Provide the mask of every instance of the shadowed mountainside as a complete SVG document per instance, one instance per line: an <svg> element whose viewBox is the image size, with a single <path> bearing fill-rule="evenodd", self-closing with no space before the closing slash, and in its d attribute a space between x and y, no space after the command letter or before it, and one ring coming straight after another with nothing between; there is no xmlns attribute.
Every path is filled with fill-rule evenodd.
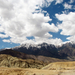
<svg viewBox="0 0 75 75"><path fill-rule="evenodd" d="M39 55L38 56L26 54L21 52L15 51L11 49L5 49L7 50L0 51L0 54L12 55L11 56L23 59L30 59L42 61L48 63L53 62L57 62L60 61L58 62L67 61L69 60L60 59L51 57L49 57Z"/></svg>
<svg viewBox="0 0 75 75"><path fill-rule="evenodd" d="M57 47L53 45L45 43L37 45L30 45L26 44L13 48L9 49L5 49L1 51L0 50L0 54L6 54L16 57L24 59L30 59L39 60L45 62L55 62L59 61L72 60L74 61L75 59L75 44L68 43L64 44L60 47Z"/></svg>
<svg viewBox="0 0 75 75"><path fill-rule="evenodd" d="M20 58L25 59L26 58L26 54L21 52L15 51L11 49L6 49L1 51L0 50L0 54L4 54L11 55L11 56Z"/></svg>
<svg viewBox="0 0 75 75"><path fill-rule="evenodd" d="M25 53L27 54L39 56L39 55L49 57L56 57L57 58L58 57L58 53L57 49L54 45L45 43L43 43L41 44L36 45L32 44L24 44L17 47L12 48L13 50Z"/></svg>
<svg viewBox="0 0 75 75"><path fill-rule="evenodd" d="M75 60L75 44L69 43L64 44L61 46L57 47L51 44L43 43L42 44L34 45L30 45L26 44L18 46L19 47L12 48L13 50L22 52L28 54L39 56L41 55L42 56L51 57L55 58L62 59Z"/></svg>
<svg viewBox="0 0 75 75"><path fill-rule="evenodd" d="M60 58L64 59L73 60L74 62L75 58L75 44L67 43L58 48L58 54L60 57Z"/></svg>

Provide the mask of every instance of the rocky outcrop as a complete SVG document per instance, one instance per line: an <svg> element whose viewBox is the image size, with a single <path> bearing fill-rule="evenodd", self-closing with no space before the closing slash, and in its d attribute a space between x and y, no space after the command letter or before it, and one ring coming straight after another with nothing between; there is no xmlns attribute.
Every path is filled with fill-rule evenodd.
<svg viewBox="0 0 75 75"><path fill-rule="evenodd" d="M3 67L1 66L6 67L14 67L27 68L38 68L39 69L45 66L46 65L48 64L41 61L31 59L27 59L25 60L15 57L13 57L9 55L1 54L0 57L0 67Z"/></svg>

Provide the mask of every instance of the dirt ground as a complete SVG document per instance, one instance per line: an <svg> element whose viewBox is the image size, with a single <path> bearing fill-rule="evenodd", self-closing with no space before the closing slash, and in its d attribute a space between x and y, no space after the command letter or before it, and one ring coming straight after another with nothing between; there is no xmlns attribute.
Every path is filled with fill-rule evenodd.
<svg viewBox="0 0 75 75"><path fill-rule="evenodd" d="M37 69L30 69L16 68L12 68L0 67L0 75L75 75L75 70L45 70L39 69L41 70Z"/></svg>

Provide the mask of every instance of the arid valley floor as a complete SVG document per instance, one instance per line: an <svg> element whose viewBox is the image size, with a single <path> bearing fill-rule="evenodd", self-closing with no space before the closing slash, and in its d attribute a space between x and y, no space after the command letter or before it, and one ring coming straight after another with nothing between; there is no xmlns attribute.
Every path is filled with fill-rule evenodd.
<svg viewBox="0 0 75 75"><path fill-rule="evenodd" d="M16 68L12 67L14 68L0 67L0 75L75 75L75 62L55 62L57 63L52 63L48 65L47 66L42 68L43 69L39 69L33 68L35 69L29 68Z"/></svg>

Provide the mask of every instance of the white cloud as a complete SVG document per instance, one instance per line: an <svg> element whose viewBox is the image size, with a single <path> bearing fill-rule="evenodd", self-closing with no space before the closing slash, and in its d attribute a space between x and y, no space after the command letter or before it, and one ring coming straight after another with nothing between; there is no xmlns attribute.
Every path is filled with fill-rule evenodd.
<svg viewBox="0 0 75 75"><path fill-rule="evenodd" d="M69 39L71 42L72 40L75 41L75 12L71 12L68 14L56 14L56 16L61 22L62 20L62 23L58 25L58 28L62 30L61 33L62 35L66 35L67 37L67 35L71 37L66 38Z"/></svg>
<svg viewBox="0 0 75 75"><path fill-rule="evenodd" d="M75 43L75 35L72 36L67 38L69 40L74 43Z"/></svg>
<svg viewBox="0 0 75 75"><path fill-rule="evenodd" d="M69 4L70 3L73 3L74 1L75 0L70 0Z"/></svg>
<svg viewBox="0 0 75 75"><path fill-rule="evenodd" d="M3 42L8 42L9 44L10 40L8 40L4 39Z"/></svg>
<svg viewBox="0 0 75 75"><path fill-rule="evenodd" d="M9 36L2 34L0 34L0 37L3 38L7 38Z"/></svg>
<svg viewBox="0 0 75 75"><path fill-rule="evenodd" d="M62 40L59 38L54 38L56 39L50 38L51 39L43 38L35 37L36 41L37 41L36 44L40 43L45 42L49 44L59 45L63 44Z"/></svg>
<svg viewBox="0 0 75 75"><path fill-rule="evenodd" d="M69 3L64 3L64 5L63 5L65 9L72 9L72 5L67 4Z"/></svg>
<svg viewBox="0 0 75 75"><path fill-rule="evenodd" d="M7 42L20 43L20 44L25 43L39 43L46 42L55 44L59 44L63 41L60 39L47 39L52 37L52 35L47 32L58 32L58 28L52 23L53 24L49 24L48 21L52 21L51 17L50 19L48 12L47 14L47 11L42 11L41 7L42 8L43 7L47 7L55 0L17 0L19 1L11 0L0 0L0 25L1 23L0 28L0 32L2 32L6 34L4 35L5 34L0 34L0 37L4 38L9 36L11 38L7 40L8 39L4 39L3 42ZM25 37L32 37L30 36L34 36L35 39L31 40L29 40ZM59 1L58 0L55 2L57 3L55 4L60 3L64 0ZM44 13L46 13L46 16L44 16ZM38 9L40 10L37 10ZM37 39L38 38L40 39Z"/></svg>
<svg viewBox="0 0 75 75"><path fill-rule="evenodd" d="M59 4L63 2L63 0L56 0L56 3L54 4Z"/></svg>

